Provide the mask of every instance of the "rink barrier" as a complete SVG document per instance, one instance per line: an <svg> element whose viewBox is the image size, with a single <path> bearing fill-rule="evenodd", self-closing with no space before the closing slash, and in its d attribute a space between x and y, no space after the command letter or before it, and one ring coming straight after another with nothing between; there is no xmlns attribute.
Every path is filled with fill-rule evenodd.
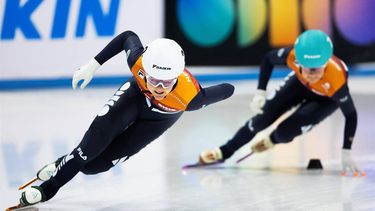
<svg viewBox="0 0 375 211"><path fill-rule="evenodd" d="M60 88L70 88L72 77L67 78L63 78L50 79L52 78L44 79L20 79L0 80L0 91L15 90L41 89ZM259 75L258 72L253 71L249 72L223 73L201 74L194 74L200 83L214 82L223 81L234 81L253 80L257 80ZM124 83L131 75L122 75L120 76L97 76L90 82L89 87L97 87L118 86ZM353 71L349 71L349 76L360 77L375 76L375 69L367 70L352 70ZM281 70L275 70L272 74L272 78L278 79L286 76L290 71L286 71L286 69Z"/></svg>

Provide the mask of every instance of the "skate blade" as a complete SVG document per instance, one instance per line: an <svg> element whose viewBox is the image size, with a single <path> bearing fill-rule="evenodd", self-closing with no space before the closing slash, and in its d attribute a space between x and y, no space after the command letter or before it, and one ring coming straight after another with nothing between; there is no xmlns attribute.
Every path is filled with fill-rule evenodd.
<svg viewBox="0 0 375 211"><path fill-rule="evenodd" d="M32 206L23 206L19 204L18 205L6 208L6 211L37 211L40 210L36 207Z"/></svg>
<svg viewBox="0 0 375 211"><path fill-rule="evenodd" d="M21 190L33 183L39 179L36 177L34 178L28 182L19 187L18 190Z"/></svg>
<svg viewBox="0 0 375 211"><path fill-rule="evenodd" d="M249 153L236 161L236 165L237 164L241 162L252 155L254 152L255 151L253 151Z"/></svg>
<svg viewBox="0 0 375 211"><path fill-rule="evenodd" d="M219 161L217 162L206 164L204 164L199 162L194 164L189 164L182 167L183 171L185 169L193 168L197 168L210 166L223 163L223 161Z"/></svg>

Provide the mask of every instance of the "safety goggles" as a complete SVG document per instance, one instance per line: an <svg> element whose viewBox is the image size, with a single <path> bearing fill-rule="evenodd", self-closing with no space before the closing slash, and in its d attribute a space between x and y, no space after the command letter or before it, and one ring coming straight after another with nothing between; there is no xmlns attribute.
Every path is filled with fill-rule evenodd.
<svg viewBox="0 0 375 211"><path fill-rule="evenodd" d="M311 75L316 74L317 74L323 71L324 71L325 66L321 66L323 67L313 68L302 68L302 71L308 74L313 74Z"/></svg>
<svg viewBox="0 0 375 211"><path fill-rule="evenodd" d="M170 88L176 83L177 79L177 78L166 80L162 80L154 78L151 76L147 74L146 73L146 78L148 83L154 87L157 87L161 85L164 89L166 89Z"/></svg>

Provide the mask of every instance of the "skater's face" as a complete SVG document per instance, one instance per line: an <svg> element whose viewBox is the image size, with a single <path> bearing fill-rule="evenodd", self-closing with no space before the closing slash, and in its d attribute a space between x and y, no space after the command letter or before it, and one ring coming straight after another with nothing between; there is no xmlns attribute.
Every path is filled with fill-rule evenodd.
<svg viewBox="0 0 375 211"><path fill-rule="evenodd" d="M173 86L172 86L165 88L160 84L156 86L155 86L148 81L147 82L147 86L148 90L149 90L156 100L161 100L165 98L171 91L173 88Z"/></svg>
<svg viewBox="0 0 375 211"><path fill-rule="evenodd" d="M310 68L302 67L302 72L301 70L302 75L306 81L307 80L310 83L315 83L317 82L323 77L324 73L325 65L324 67L314 68Z"/></svg>

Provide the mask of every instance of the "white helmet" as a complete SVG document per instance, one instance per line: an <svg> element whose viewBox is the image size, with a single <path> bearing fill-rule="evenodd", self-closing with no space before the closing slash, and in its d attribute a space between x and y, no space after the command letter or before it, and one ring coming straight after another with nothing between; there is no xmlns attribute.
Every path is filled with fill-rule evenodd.
<svg viewBox="0 0 375 211"><path fill-rule="evenodd" d="M185 67L185 60L184 53L180 45L173 40L164 38L160 38L153 41L146 46L143 54L142 63L143 67L147 74L154 78L161 80L168 80L176 78L182 73Z"/></svg>

